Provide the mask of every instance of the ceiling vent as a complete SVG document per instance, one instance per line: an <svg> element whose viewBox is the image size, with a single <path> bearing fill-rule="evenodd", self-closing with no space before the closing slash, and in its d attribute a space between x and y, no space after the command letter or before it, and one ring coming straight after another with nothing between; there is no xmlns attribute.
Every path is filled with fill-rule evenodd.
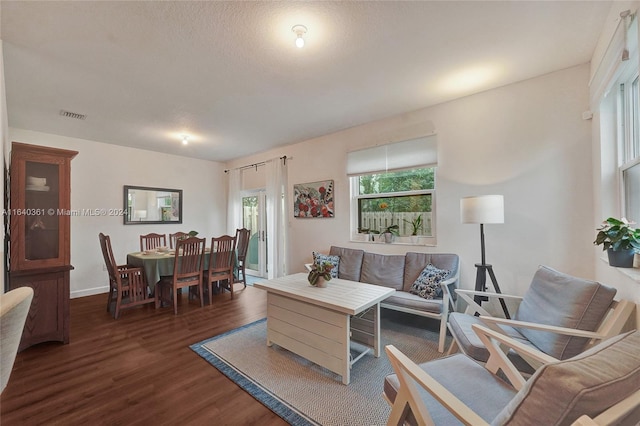
<svg viewBox="0 0 640 426"><path fill-rule="evenodd" d="M66 117L75 119L84 120L86 119L86 115L63 110L60 110L60 115Z"/></svg>

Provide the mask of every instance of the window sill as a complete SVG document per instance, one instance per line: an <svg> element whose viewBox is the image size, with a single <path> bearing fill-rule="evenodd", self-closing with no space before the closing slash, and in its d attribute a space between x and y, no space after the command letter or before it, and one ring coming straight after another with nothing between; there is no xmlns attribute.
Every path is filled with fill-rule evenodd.
<svg viewBox="0 0 640 426"><path fill-rule="evenodd" d="M626 268L612 267L628 277L633 280L640 285L640 255L636 254L633 268ZM608 260L606 256L604 257L600 257L601 260L607 264L608 264Z"/></svg>
<svg viewBox="0 0 640 426"><path fill-rule="evenodd" d="M408 236L404 237L394 237L392 242L388 243L383 240L377 233L373 235L374 240L369 239L373 236L366 234L358 234L351 237L350 242L365 243L369 244L384 245L416 246L425 246L436 247L435 240L433 237L416 237L418 238Z"/></svg>

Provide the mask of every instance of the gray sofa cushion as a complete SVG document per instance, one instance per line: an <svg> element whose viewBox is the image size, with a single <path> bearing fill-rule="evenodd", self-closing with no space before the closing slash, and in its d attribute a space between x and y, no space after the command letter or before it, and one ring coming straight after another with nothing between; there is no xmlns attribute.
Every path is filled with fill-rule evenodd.
<svg viewBox="0 0 640 426"><path fill-rule="evenodd" d="M594 417L638 390L640 385L640 330L614 337L596 346L569 360L549 364L542 367L531 377L513 400L501 411L492 424L499 425L530 425L532 420L541 425L559 425L570 424L583 414Z"/></svg>
<svg viewBox="0 0 640 426"><path fill-rule="evenodd" d="M594 281L578 278L559 272L542 265L535 273L531 285L525 294L514 319L536 323L592 331L596 330L613 300L616 290ZM566 359L576 355L583 351L589 340L585 338L573 337L529 329L519 329L520 333L541 350L557 359Z"/></svg>
<svg viewBox="0 0 640 426"><path fill-rule="evenodd" d="M440 269L445 269L451 271L451 277L457 273L459 265L459 258L457 254L439 253L432 254L430 253L425 253L407 252L405 256L405 267L403 281L403 286L402 290L409 291L412 285L418 277L426 265L430 263ZM455 292L451 294L455 297Z"/></svg>
<svg viewBox="0 0 640 426"><path fill-rule="evenodd" d="M442 313L442 299L425 299L417 295L406 292L397 292L385 299L382 303L401 308L408 308L431 313L438 314Z"/></svg>
<svg viewBox="0 0 640 426"><path fill-rule="evenodd" d="M461 354L442 358L418 365L438 382L447 384L447 389L489 423L514 396L516 392L511 386L466 356ZM461 424L453 415L420 386L419 393L436 425L457 425ZM398 377L394 374L386 377L384 381L383 392L390 401L395 401L399 386ZM408 419L409 423L413 425L417 424L411 412ZM468 382L472 382L478 385L470 387Z"/></svg>
<svg viewBox="0 0 640 426"><path fill-rule="evenodd" d="M359 250L332 246L330 249L330 255L335 255L340 256L340 260L338 277L344 279L359 282L360 278L364 252L363 250Z"/></svg>
<svg viewBox="0 0 640 426"><path fill-rule="evenodd" d="M362 268L360 278L361 282L389 287L399 290L403 290L403 280L405 265L405 255L385 255L365 252L363 257Z"/></svg>

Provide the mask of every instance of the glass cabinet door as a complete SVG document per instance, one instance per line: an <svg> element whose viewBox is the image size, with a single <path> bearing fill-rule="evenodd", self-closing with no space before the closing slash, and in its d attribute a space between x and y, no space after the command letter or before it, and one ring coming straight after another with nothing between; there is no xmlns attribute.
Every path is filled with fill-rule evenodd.
<svg viewBox="0 0 640 426"><path fill-rule="evenodd" d="M60 213L59 195L60 165L33 161L26 161L25 166L25 203L24 210L25 260L57 259L60 254Z"/></svg>

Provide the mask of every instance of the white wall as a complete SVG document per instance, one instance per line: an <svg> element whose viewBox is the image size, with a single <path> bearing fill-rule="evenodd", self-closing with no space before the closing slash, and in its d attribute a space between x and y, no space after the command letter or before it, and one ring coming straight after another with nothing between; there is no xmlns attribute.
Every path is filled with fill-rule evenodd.
<svg viewBox="0 0 640 426"><path fill-rule="evenodd" d="M331 245L348 246L383 253L402 253L406 251L453 252L460 255L462 266L461 285L465 288L473 288L475 277L474 263L480 260L479 226L460 224L459 199L464 196L483 194L503 194L505 198L505 224L485 226L487 261L492 263L503 292L521 294L526 290L538 265L543 264L586 278L593 278L595 271L592 244L594 237L591 158L591 124L580 116L588 107L588 90L589 66L585 64L461 99L382 120L231 162L228 167L236 167L283 155L293 156L289 171L289 192L295 183L334 179L336 215L334 219L295 219L290 205L291 272L303 271L302 263L310 261L312 250L327 251ZM346 152L362 147L424 135L436 131L439 145L439 166L437 172L437 247L403 246L368 243L350 243L349 238L349 188L345 170Z"/></svg>
<svg viewBox="0 0 640 426"><path fill-rule="evenodd" d="M71 209L123 209L123 185L130 185L183 189L183 223L179 225L152 224L144 225L123 225L123 218L112 216L71 216L71 262L75 269L71 274L71 297L79 297L108 291L108 281L98 240L98 232L110 235L116 261L120 264L126 263L126 253L139 250L139 235L154 232L169 234L178 231L196 230L202 238L224 234L226 229L226 182L223 165L220 163L147 151L92 141L30 131L10 128L11 141L75 150L80 153L71 162Z"/></svg>

